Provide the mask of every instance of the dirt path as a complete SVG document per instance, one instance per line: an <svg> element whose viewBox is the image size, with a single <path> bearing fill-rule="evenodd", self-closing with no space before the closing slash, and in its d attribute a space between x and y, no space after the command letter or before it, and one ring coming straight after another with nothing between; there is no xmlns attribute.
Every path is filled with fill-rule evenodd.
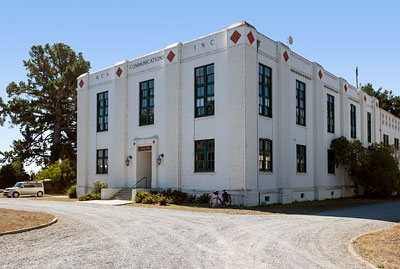
<svg viewBox="0 0 400 269"><path fill-rule="evenodd" d="M395 225L389 220L399 220L400 202L385 203L327 212L317 215L240 215L218 214L129 207L115 207L83 204L15 199L1 199L0 207L19 209L26 208L28 203L30 209L41 211L56 215L59 219L58 223L47 228L18 235L4 236L0 238L0 268L18 267L23 268L68 268L73 267L96 268L161 268L327 268L363 268L348 255L345 247L355 235Z"/></svg>

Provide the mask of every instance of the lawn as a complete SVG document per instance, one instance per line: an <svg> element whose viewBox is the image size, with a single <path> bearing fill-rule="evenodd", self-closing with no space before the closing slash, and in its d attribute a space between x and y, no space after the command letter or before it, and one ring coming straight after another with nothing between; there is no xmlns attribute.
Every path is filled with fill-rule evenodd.
<svg viewBox="0 0 400 269"><path fill-rule="evenodd" d="M52 221L55 217L49 214L38 212L25 211L6 209L0 208L0 233L3 232L16 230L34 227L39 225L46 224Z"/></svg>
<svg viewBox="0 0 400 269"><path fill-rule="evenodd" d="M354 249L358 252L360 256L367 260L378 268L400 268L400 225L399 225L377 232L371 233L363 236L357 239L353 244Z"/></svg>

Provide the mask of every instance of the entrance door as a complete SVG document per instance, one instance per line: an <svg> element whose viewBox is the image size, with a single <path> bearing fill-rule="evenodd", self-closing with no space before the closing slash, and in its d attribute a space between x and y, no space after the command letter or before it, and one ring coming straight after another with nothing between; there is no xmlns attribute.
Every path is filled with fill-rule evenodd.
<svg viewBox="0 0 400 269"><path fill-rule="evenodd" d="M148 151L138 151L137 166L137 175L136 182L140 182L137 185L137 188L151 188L152 170L152 153L151 149ZM138 181L142 180L141 182Z"/></svg>

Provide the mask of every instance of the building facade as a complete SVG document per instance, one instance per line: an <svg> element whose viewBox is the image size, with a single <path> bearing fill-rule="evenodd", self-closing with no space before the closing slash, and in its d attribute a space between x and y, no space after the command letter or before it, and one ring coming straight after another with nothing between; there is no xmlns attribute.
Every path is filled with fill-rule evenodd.
<svg viewBox="0 0 400 269"><path fill-rule="evenodd" d="M396 144L400 135L400 119L381 109L377 100L349 84L346 80L330 73L317 63L305 59L280 42L276 42L258 32L252 25L242 22L215 33L187 42L173 44L161 50L135 59L118 63L113 66L96 72L83 74L78 79L78 148L77 189L79 196L91 190L94 180L106 181L112 189L137 187L160 189L171 188L197 194L225 189L232 194L235 203L250 205L345 197L353 196L357 191L343 169L334 167L334 153L329 149L332 139L342 136L358 139L366 146L371 143L385 141L390 144Z"/></svg>

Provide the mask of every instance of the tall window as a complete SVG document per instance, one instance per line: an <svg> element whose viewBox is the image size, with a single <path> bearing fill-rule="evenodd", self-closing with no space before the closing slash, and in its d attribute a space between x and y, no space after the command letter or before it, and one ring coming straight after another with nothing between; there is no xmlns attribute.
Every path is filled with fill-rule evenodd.
<svg viewBox="0 0 400 269"><path fill-rule="evenodd" d="M99 132L108 130L108 92L106 91L107 92L102 92L97 94L97 131Z"/></svg>
<svg viewBox="0 0 400 269"><path fill-rule="evenodd" d="M328 173L333 174L335 173L335 151L331 149L328 149L327 153L328 155Z"/></svg>
<svg viewBox="0 0 400 269"><path fill-rule="evenodd" d="M195 69L195 117L201 117L214 115L214 63L209 65L200 67Z"/></svg>
<svg viewBox="0 0 400 269"><path fill-rule="evenodd" d="M334 133L334 97L328 94L327 97L327 128L328 132L333 133Z"/></svg>
<svg viewBox="0 0 400 269"><path fill-rule="evenodd" d="M302 145L296 145L296 153L297 159L296 157L297 168L297 172L300 173L306 173L306 146Z"/></svg>
<svg viewBox="0 0 400 269"><path fill-rule="evenodd" d="M306 118L305 111L305 83L298 81L296 81L296 124L300 125L305 126L305 116Z"/></svg>
<svg viewBox="0 0 400 269"><path fill-rule="evenodd" d="M398 138L394 138L394 144L395 150L399 150L399 139Z"/></svg>
<svg viewBox="0 0 400 269"><path fill-rule="evenodd" d="M261 64L259 64L259 115L267 116L268 117L272 117L272 89L271 77L272 69Z"/></svg>
<svg viewBox="0 0 400 269"><path fill-rule="evenodd" d="M383 144L385 145L389 145L389 136L385 134L383 134Z"/></svg>
<svg viewBox="0 0 400 269"><path fill-rule="evenodd" d="M140 126L154 124L154 80L149 80L140 83Z"/></svg>
<svg viewBox="0 0 400 269"><path fill-rule="evenodd" d="M356 138L356 107L354 105L350 105L350 110L351 126L351 138L357 139Z"/></svg>
<svg viewBox="0 0 400 269"><path fill-rule="evenodd" d="M265 171L272 172L272 141L268 139L259 139L259 170L261 171Z"/></svg>
<svg viewBox="0 0 400 269"><path fill-rule="evenodd" d="M108 172L108 149L99 149L101 150L97 150L97 158L96 173L99 174L107 174Z"/></svg>
<svg viewBox="0 0 400 269"><path fill-rule="evenodd" d="M369 111L367 114L367 125L368 139L368 143L371 143L372 139L371 130L371 114Z"/></svg>
<svg viewBox="0 0 400 269"><path fill-rule="evenodd" d="M201 140L195 141L195 172L214 172L215 155L214 154L215 149L215 144L214 139L209 139L211 140Z"/></svg>

